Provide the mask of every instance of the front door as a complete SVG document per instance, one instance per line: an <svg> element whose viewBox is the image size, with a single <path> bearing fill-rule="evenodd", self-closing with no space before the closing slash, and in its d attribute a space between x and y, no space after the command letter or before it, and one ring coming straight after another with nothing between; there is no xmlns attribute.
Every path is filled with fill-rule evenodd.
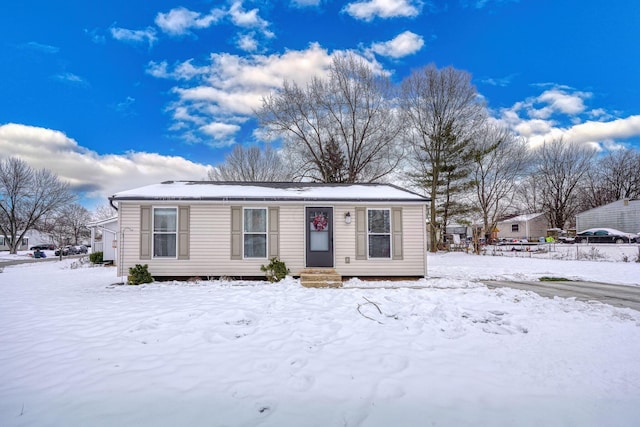
<svg viewBox="0 0 640 427"><path fill-rule="evenodd" d="M329 207L308 207L305 209L306 233L306 267L334 267L333 260L334 256L333 251L333 208Z"/></svg>

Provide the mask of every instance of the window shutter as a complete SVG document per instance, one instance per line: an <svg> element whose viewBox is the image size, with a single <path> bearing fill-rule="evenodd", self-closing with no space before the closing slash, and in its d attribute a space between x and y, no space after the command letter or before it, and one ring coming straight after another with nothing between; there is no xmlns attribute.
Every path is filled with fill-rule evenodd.
<svg viewBox="0 0 640 427"><path fill-rule="evenodd" d="M151 216L152 214L152 206L141 206L140 210L141 214L140 219L140 260L146 260L151 259L151 246L152 232L151 234L152 220Z"/></svg>
<svg viewBox="0 0 640 427"><path fill-rule="evenodd" d="M178 259L184 260L189 259L190 255L190 206L179 206L178 219L179 222L178 227Z"/></svg>
<svg viewBox="0 0 640 427"><path fill-rule="evenodd" d="M367 260L367 232L366 209L363 207L356 207L355 211L356 213L356 259L361 260Z"/></svg>
<svg viewBox="0 0 640 427"><path fill-rule="evenodd" d="M397 260L403 260L403 236L402 213L402 208L396 207L392 209L392 248L393 252L392 259Z"/></svg>
<svg viewBox="0 0 640 427"><path fill-rule="evenodd" d="M268 246L269 244L268 257L270 258L279 256L279 207L272 207L268 209L268 219L269 223L268 230Z"/></svg>
<svg viewBox="0 0 640 427"><path fill-rule="evenodd" d="M238 206L231 206L231 252L230 256L232 260L242 259L242 207Z"/></svg>

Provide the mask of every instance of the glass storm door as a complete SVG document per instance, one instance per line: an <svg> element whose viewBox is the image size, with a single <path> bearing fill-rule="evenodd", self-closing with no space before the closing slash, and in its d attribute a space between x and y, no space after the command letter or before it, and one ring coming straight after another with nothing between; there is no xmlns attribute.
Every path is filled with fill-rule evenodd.
<svg viewBox="0 0 640 427"><path fill-rule="evenodd" d="M306 267L333 267L333 208L327 207L305 207L306 235Z"/></svg>

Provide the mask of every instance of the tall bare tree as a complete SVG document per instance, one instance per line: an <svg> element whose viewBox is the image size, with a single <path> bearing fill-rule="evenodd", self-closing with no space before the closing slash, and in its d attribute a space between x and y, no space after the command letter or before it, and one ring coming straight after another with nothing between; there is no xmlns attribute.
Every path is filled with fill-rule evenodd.
<svg viewBox="0 0 640 427"><path fill-rule="evenodd" d="M403 121L408 128L408 137L411 143L413 164L417 173L413 174L414 181L425 189L431 200L429 217L430 229L430 251L436 251L439 238L438 203L441 198L448 200L451 196L447 173L453 166L464 164L473 138L474 129L485 120L485 108L471 82L470 74L450 67L438 69L432 64L414 72L402 82L401 104L404 115Z"/></svg>
<svg viewBox="0 0 640 427"><path fill-rule="evenodd" d="M353 54L335 57L326 78L315 76L305 88L285 80L280 91L263 98L262 108L256 113L262 126L272 135L282 138L290 160L301 178L308 178L323 182L369 182L378 181L393 171L402 158L402 146L397 139L402 130L394 104L395 90L388 77L374 71L368 63Z"/></svg>
<svg viewBox="0 0 640 427"><path fill-rule="evenodd" d="M239 181L262 182L273 182L292 181L294 177L290 167L282 160L278 152L273 149L268 145L262 150L257 146L253 146L246 148L240 145L236 145L230 154L225 157L225 161L211 169L208 174L209 179L213 181Z"/></svg>
<svg viewBox="0 0 640 427"><path fill-rule="evenodd" d="M10 253L15 254L20 243L28 231L35 228L39 221L63 206L70 203L74 200L74 195L70 192L68 183L62 181L54 174L46 169L34 170L25 162L19 158L11 157L0 161L0 230L9 246Z"/></svg>
<svg viewBox="0 0 640 427"><path fill-rule="evenodd" d="M581 192L580 199L582 209L590 209L622 199L640 199L640 154L637 150L625 148L609 152L596 160L595 167L590 169L586 176L586 183Z"/></svg>
<svg viewBox="0 0 640 427"><path fill-rule="evenodd" d="M111 204L106 203L96 207L91 215L91 219L94 221L106 220L117 216L117 212Z"/></svg>
<svg viewBox="0 0 640 427"><path fill-rule="evenodd" d="M596 150L590 147L566 141L561 138L546 142L536 150L538 158L534 174L540 180L541 190L542 207L551 227L562 229L574 223L576 214L579 206L578 201L578 189L583 182L587 172L592 166Z"/></svg>
<svg viewBox="0 0 640 427"><path fill-rule="evenodd" d="M487 124L479 130L474 145L471 159L472 163L472 177L475 191L474 203L477 207L482 218L485 239L489 240L492 231L496 226L498 220L513 206L517 185L527 173L530 160L530 153L527 148L525 140L518 138L508 129L494 124Z"/></svg>
<svg viewBox="0 0 640 427"><path fill-rule="evenodd" d="M87 225L93 218L93 214L80 204L74 203L65 205L40 220L36 227L40 232L48 235L55 244L60 248L66 245L76 245L80 244L83 238L89 239L90 235L90 231ZM59 254L60 260L64 256L61 249Z"/></svg>

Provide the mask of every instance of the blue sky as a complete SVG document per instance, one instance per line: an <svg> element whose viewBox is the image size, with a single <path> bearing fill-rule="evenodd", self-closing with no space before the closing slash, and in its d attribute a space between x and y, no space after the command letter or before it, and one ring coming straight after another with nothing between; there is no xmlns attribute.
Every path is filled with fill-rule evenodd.
<svg viewBox="0 0 640 427"><path fill-rule="evenodd" d="M117 191L169 179L204 179L208 166L220 162L234 144L257 144L252 109L260 107L260 97L277 88L284 78L302 83L326 71L333 54L351 50L401 81L411 70L431 63L466 70L496 118L535 144L558 136L608 149L624 146L640 147L640 2L615 0L607 2L584 0L465 0L437 1L383 0L344 2L313 0L282 1L112 0L108 2L22 0L0 6L0 157L18 155L35 167L48 167L72 183L90 205Z"/></svg>

